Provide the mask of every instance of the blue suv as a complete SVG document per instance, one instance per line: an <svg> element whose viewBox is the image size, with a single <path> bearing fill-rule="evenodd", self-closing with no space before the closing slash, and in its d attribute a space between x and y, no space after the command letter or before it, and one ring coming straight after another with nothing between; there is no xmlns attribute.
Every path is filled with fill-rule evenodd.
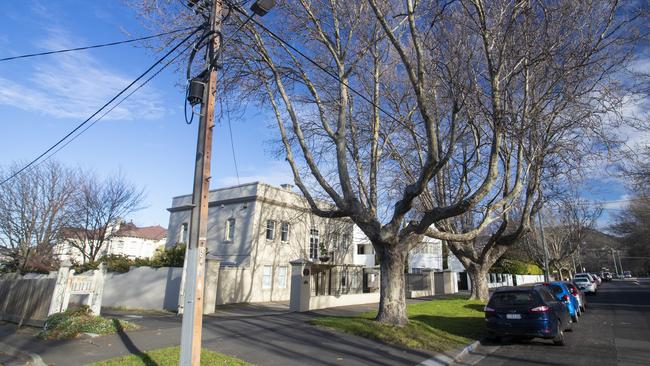
<svg viewBox="0 0 650 366"><path fill-rule="evenodd" d="M503 336L512 336L529 339L536 337L550 339L557 345L564 345L564 330L570 330L571 324L570 316L567 308L562 302L558 301L547 286L521 286L519 287L506 287L498 288L492 295L484 310L487 330L489 339L497 340Z"/></svg>

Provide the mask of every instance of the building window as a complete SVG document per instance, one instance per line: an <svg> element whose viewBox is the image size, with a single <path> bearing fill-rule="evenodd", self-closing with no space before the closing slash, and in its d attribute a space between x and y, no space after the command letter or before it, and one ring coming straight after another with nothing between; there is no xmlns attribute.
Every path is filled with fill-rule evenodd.
<svg viewBox="0 0 650 366"><path fill-rule="evenodd" d="M230 218L226 221L225 236L225 240L228 241L232 241L234 240L235 230L235 226L236 222L235 218Z"/></svg>
<svg viewBox="0 0 650 366"><path fill-rule="evenodd" d="M331 239L331 247L333 250L337 250L339 247L339 234L337 233L333 233Z"/></svg>
<svg viewBox="0 0 650 366"><path fill-rule="evenodd" d="M287 277L288 267L286 266L282 266L278 267L278 288L283 289L287 288Z"/></svg>
<svg viewBox="0 0 650 366"><path fill-rule="evenodd" d="M289 238L289 234L290 226L288 222L282 222L281 225L281 241L284 242L288 242Z"/></svg>
<svg viewBox="0 0 650 366"><path fill-rule="evenodd" d="M269 240L274 240L275 236L275 234L276 222L272 220L267 220L266 235L266 239Z"/></svg>
<svg viewBox="0 0 650 366"><path fill-rule="evenodd" d="M361 244L360 244L358 245L357 246L357 253L358 255L362 255L366 254L365 251L365 245Z"/></svg>
<svg viewBox="0 0 650 366"><path fill-rule="evenodd" d="M262 288L265 289L269 289L271 288L272 278L272 266L268 265L267 265L263 267L263 271Z"/></svg>
<svg viewBox="0 0 650 366"><path fill-rule="evenodd" d="M319 250L319 232L317 229L313 228L310 231L309 254L309 258L312 259L316 259L318 258Z"/></svg>
<svg viewBox="0 0 650 366"><path fill-rule="evenodd" d="M345 270L341 272L341 286L342 288L346 288L347 286L347 271Z"/></svg>
<svg viewBox="0 0 650 366"><path fill-rule="evenodd" d="M189 236L188 228L188 224L186 223L184 223L182 224L181 225L178 240L179 243L187 244L188 242L188 234Z"/></svg>
<svg viewBox="0 0 650 366"><path fill-rule="evenodd" d="M348 234L343 234L341 238L340 246L343 251L347 251L350 241L350 235Z"/></svg>

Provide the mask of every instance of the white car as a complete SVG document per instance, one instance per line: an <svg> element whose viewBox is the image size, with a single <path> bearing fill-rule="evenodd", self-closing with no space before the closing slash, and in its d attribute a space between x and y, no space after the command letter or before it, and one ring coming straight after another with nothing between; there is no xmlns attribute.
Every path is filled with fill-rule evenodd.
<svg viewBox="0 0 650 366"><path fill-rule="evenodd" d="M574 279L581 278L587 278L590 282L594 284L595 288L599 287L598 286L598 282L594 276L592 274L588 273L579 273L574 275Z"/></svg>
<svg viewBox="0 0 650 366"><path fill-rule="evenodd" d="M595 294L597 290L596 284L589 279L589 278L585 276L583 277L575 277L572 282L577 286L579 290L584 292L587 293L591 293Z"/></svg>

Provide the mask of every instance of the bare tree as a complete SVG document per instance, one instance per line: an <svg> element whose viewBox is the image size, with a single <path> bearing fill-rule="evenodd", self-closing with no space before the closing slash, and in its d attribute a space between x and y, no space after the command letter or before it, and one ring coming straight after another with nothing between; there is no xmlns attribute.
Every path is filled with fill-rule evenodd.
<svg viewBox="0 0 650 366"><path fill-rule="evenodd" d="M540 229L536 226L521 240L528 257L534 261L540 268L544 268L544 259L545 255L543 245L545 245L548 255L548 266L558 271L560 278L564 278L563 270L570 272L571 264L571 257L578 251L588 232L593 229L596 221L602 212L602 207L592 207L588 201L573 197L562 201L555 205L547 205L545 210L542 210L544 233L544 244L542 241Z"/></svg>
<svg viewBox="0 0 650 366"><path fill-rule="evenodd" d="M427 235L447 240L450 249L466 267L472 280L472 297L486 300L488 296L486 276L489 269L506 250L530 230L532 216L541 208L544 201L541 193L555 189L554 184L569 182L588 158L612 145L612 137L604 131L615 117L620 100L617 95L613 75L624 67L631 55L626 30L630 24L628 19L616 17L620 9L617 1L591 3L528 1L515 2L505 1L461 1L463 11L445 29L460 28L466 39L478 39L467 47L480 55L480 61L467 62L463 69L475 69L476 79L487 78L470 99L480 101L473 118L484 118L495 133L502 133L502 141L491 154L487 167L477 162L488 160L488 155L480 151L482 140L466 141L458 148L461 164L448 166L430 188L430 194L423 202L423 207L435 207L459 197L472 197L476 172L482 172L494 164L497 174L491 192L482 195L473 208L451 218L434 222L435 230L428 230Z"/></svg>
<svg viewBox="0 0 650 366"><path fill-rule="evenodd" d="M6 268L23 271L28 270L49 270L54 268L57 264L52 253L63 228L68 226L71 218L69 210L74 194L75 185L77 177L75 173L55 162L49 162L44 164L35 166L0 186L0 247L4 256L10 258L10 263L6 263ZM3 180L18 170L21 166L16 165L4 171L0 171L0 176Z"/></svg>
<svg viewBox="0 0 650 366"><path fill-rule="evenodd" d="M422 241L424 234L444 240L465 265L476 264L476 283L508 245L528 229L530 214L542 205L537 194L550 154L562 155L555 141L566 141L578 127L557 127L552 123L577 124L594 119L588 86L597 84L598 74L609 75L609 47L617 2L574 4L573 0L550 4L543 1L383 1L279 0L273 24L262 26L249 22L235 35L246 19L236 3L224 1L229 9L221 30L231 38L220 54L222 90L221 98L256 101L275 116L284 155L292 170L295 182L315 214L324 217L348 217L369 237L379 258L381 270L381 294L377 321L398 325L407 323L403 270L408 251ZM180 10L166 1L146 0L139 7L153 26L166 27L184 17L169 13ZM465 245L487 229L493 235L481 252ZM519 220L510 220L507 214L514 206L523 207ZM201 18L181 9L183 15L195 20ZM574 119L574 113L592 112Z"/></svg>
<svg viewBox="0 0 650 366"><path fill-rule="evenodd" d="M72 206L73 219L65 232L66 240L69 246L77 250L82 254L84 263L96 261L105 248L106 244L119 228L120 220L132 213L142 208L142 202L144 198L144 191L128 181L121 175L110 176L102 181L90 174L85 174L78 185Z"/></svg>

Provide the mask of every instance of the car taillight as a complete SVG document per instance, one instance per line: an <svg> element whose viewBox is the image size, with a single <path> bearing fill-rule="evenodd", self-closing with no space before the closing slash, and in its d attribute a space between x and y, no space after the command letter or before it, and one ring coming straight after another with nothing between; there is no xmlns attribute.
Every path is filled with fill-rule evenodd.
<svg viewBox="0 0 650 366"><path fill-rule="evenodd" d="M489 313L495 313L496 311L496 310L487 306L484 307L484 312Z"/></svg>
<svg viewBox="0 0 650 366"><path fill-rule="evenodd" d="M569 299L568 295L563 295L562 297L562 301L567 302L569 301Z"/></svg>
<svg viewBox="0 0 650 366"><path fill-rule="evenodd" d="M574 287L570 287L570 293L575 296L579 295L578 294L577 289Z"/></svg>
<svg viewBox="0 0 650 366"><path fill-rule="evenodd" d="M545 313L550 311L550 309L548 306L542 305L544 306L540 306L530 309L531 314L532 313Z"/></svg>

